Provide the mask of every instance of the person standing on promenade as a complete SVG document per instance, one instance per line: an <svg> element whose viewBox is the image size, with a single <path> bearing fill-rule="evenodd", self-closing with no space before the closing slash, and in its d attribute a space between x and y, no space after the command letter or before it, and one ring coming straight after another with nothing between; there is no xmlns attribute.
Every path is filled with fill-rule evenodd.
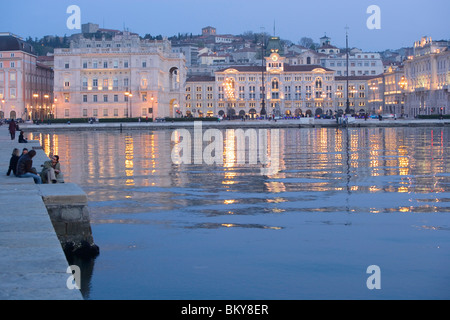
<svg viewBox="0 0 450 320"><path fill-rule="evenodd" d="M24 178L31 177L33 178L35 183L38 184L42 184L42 180L41 178L33 168L33 163L32 159L36 154L36 150L32 150L28 152L28 153L21 156L18 161L17 168L16 176L20 178Z"/></svg>
<svg viewBox="0 0 450 320"><path fill-rule="evenodd" d="M12 156L10 160L9 168L7 172L7 176L11 176L10 175L12 171L15 176L16 174L16 173L18 161L20 157L19 153L19 149L15 148L12 153Z"/></svg>
<svg viewBox="0 0 450 320"><path fill-rule="evenodd" d="M15 134L17 129L17 125L14 119L11 119L10 123L9 124L9 131L11 136L11 140L14 140L15 138Z"/></svg>

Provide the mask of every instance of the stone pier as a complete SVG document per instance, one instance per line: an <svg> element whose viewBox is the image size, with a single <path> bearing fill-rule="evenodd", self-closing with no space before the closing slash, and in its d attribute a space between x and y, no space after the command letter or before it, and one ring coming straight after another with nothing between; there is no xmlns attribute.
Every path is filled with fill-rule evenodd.
<svg viewBox="0 0 450 320"><path fill-rule="evenodd" d="M40 171L40 164L49 159L37 141L30 141L26 144L17 143L17 135L14 141L10 139L7 126L0 126L0 145L0 253L0 299L5 300L83 300L82 293L77 289L70 289L67 282L72 273L67 273L69 265L66 253L83 254L93 255L98 254L98 247L94 246L89 220L86 195L76 184L36 185L32 178L18 178L13 175L6 176L13 148L17 148L21 151L25 148L37 150L37 155L33 159L33 165Z"/></svg>

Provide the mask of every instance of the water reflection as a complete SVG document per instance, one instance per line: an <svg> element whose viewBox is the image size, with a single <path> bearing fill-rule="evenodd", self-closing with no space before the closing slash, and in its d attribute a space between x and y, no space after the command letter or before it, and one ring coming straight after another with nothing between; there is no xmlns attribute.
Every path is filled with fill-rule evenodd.
<svg viewBox="0 0 450 320"><path fill-rule="evenodd" d="M400 200L414 201L413 207L423 206L417 194L440 194L448 191L447 161L444 156L448 146L448 130L397 128L369 128L341 130L329 129L293 130L282 130L280 137L279 171L270 176L262 176L259 171L261 164L237 164L238 147L234 130L224 130L224 165L172 164L171 151L179 146L170 140L171 132L132 132L128 133L110 132L92 132L52 134L34 134L30 138L40 140L46 153L59 154L67 179L84 187L91 201L93 216L117 212L132 213L165 210L198 208L202 211L222 212L214 207L237 205L243 206L258 205L263 208L269 204L282 210L299 200L317 207L317 202L332 204L332 208L341 208L339 198L344 197L350 206L369 211L395 208L402 212L410 206ZM392 202L379 203L375 200L385 193L405 194ZM369 195L369 201L359 201ZM267 153L271 154L269 142ZM223 209L225 214L230 210Z"/></svg>
<svg viewBox="0 0 450 320"><path fill-rule="evenodd" d="M116 225L117 229L126 225L157 226L166 230L210 231L241 230L249 233L257 230L278 233L294 227L282 218L310 214L356 215L365 213L376 215L386 214L441 213L450 212L450 188L449 159L445 157L449 150L449 129L409 128L374 128L322 129L288 129L279 131L279 169L272 175L261 175L261 164L239 164L240 146L236 141L236 130L223 130L223 163L214 165L196 164L175 164L172 160L172 151L178 152L182 138L179 134L168 131L146 132L70 132L47 134L32 134L27 138L40 140L46 153L59 154L66 180L80 185L87 192L95 239L96 226ZM318 220L310 224L353 227L350 221ZM429 226L424 225L416 227L422 230L446 231L449 227L437 225ZM267 143L266 155L271 155L271 144ZM251 149L247 144L244 150L248 153ZM200 148L208 144L203 141Z"/></svg>

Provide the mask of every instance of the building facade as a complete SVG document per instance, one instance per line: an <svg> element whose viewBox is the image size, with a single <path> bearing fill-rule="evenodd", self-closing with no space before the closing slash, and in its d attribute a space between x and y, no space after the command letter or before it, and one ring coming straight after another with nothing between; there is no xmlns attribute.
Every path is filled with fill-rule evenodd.
<svg viewBox="0 0 450 320"><path fill-rule="evenodd" d="M404 63L404 70L406 81L404 92L406 101L405 106L406 111L410 117L416 117L420 115L429 115L450 114L450 96L449 92L450 74L450 56L449 43L445 41L434 42L431 38L424 37L414 45L414 55L409 57Z"/></svg>
<svg viewBox="0 0 450 320"><path fill-rule="evenodd" d="M54 60L55 81L54 86L55 102L55 114L57 118L131 118L142 117L146 118L169 117L174 117L178 107L184 99L184 88L187 74L185 59L183 53L173 53L170 42L165 39L161 41L145 40L140 39L138 35L127 32L119 32L109 36L87 38L83 36L76 37L71 43L70 48L64 49L55 49Z"/></svg>
<svg viewBox="0 0 450 320"><path fill-rule="evenodd" d="M326 114L334 114L335 110L333 102L335 89L334 71L315 65L292 66L285 63L285 58L276 52L272 52L266 59L266 66L235 66L216 71L214 77L193 77L188 80L186 86L186 100L182 111L183 115L234 117L235 116L252 118L260 116L264 105L267 115L276 117L291 116L312 116Z"/></svg>
<svg viewBox="0 0 450 320"><path fill-rule="evenodd" d="M51 68L38 62L36 54L32 46L24 41L19 37L10 33L0 33L0 118L10 118L15 119L20 118L24 120L41 120L52 118L54 113L53 102L53 72Z"/></svg>

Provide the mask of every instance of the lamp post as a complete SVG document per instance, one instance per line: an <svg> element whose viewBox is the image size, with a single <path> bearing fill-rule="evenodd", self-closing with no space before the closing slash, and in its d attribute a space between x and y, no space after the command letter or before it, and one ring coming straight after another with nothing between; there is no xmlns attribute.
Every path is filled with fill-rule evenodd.
<svg viewBox="0 0 450 320"><path fill-rule="evenodd" d="M152 106L151 110L152 116L152 122L153 122L155 121L154 116L154 100L155 100L153 96L151 98ZM195 111L194 109L193 111Z"/></svg>
<svg viewBox="0 0 450 320"><path fill-rule="evenodd" d="M49 110L48 103L49 95L47 94L44 95L45 102L44 109L45 109L44 112L45 110L46 119L50 118L49 117Z"/></svg>
<svg viewBox="0 0 450 320"><path fill-rule="evenodd" d="M5 99L2 98L1 100L0 111L0 118L3 119L4 117L4 109Z"/></svg>
<svg viewBox="0 0 450 320"><path fill-rule="evenodd" d="M345 113L348 114L350 111L349 91L349 57L348 38L348 25L346 28L346 61L347 79L347 96L346 109Z"/></svg>
<svg viewBox="0 0 450 320"><path fill-rule="evenodd" d="M402 118L405 110L406 98L407 81L405 77L406 76L402 76L401 81L400 79L399 85L402 91L401 90L402 94L401 111L401 116Z"/></svg>
<svg viewBox="0 0 450 320"><path fill-rule="evenodd" d="M34 96L32 97L36 98L34 99L35 101L35 105L34 107L37 111L37 100L39 96L40 95L36 93L32 95ZM32 110L32 115L31 117L33 121L36 117L35 113L37 112L35 111L33 112Z"/></svg>
<svg viewBox="0 0 450 320"><path fill-rule="evenodd" d="M261 110L260 115L262 116L266 116L267 114L267 112L265 106L265 72L264 67L265 53L264 55L265 47L265 39L264 32L262 32L261 52L262 72L262 95Z"/></svg>
<svg viewBox="0 0 450 320"><path fill-rule="evenodd" d="M127 91L126 93L125 91L125 95L127 98L127 104L128 118L132 118L132 97L133 97L132 93Z"/></svg>

